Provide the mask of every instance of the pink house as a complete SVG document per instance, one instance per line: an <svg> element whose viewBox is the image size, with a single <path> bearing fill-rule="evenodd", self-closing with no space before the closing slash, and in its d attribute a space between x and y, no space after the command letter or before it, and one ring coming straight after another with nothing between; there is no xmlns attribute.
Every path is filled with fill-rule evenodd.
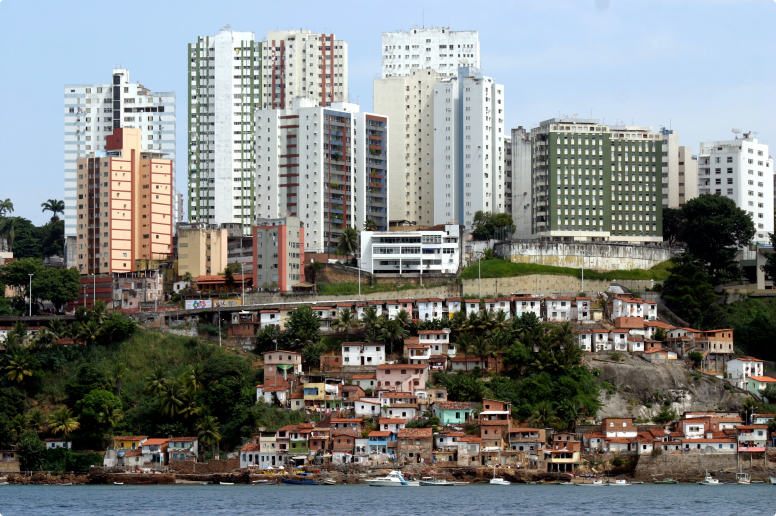
<svg viewBox="0 0 776 516"><path fill-rule="evenodd" d="M376 389L381 392L391 391L394 392L404 392L413 393L417 390L425 389L427 378L428 380L428 366L417 364L384 364L378 366L376 370Z"/></svg>

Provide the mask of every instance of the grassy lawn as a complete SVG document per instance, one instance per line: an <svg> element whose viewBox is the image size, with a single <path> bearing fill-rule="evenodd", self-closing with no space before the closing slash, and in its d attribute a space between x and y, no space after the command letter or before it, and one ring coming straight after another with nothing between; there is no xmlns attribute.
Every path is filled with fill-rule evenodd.
<svg viewBox="0 0 776 516"><path fill-rule="evenodd" d="M506 260L494 259L482 262L482 278L502 278L534 274L557 275L564 275L578 277L582 276L579 268L559 267L527 263L514 263ZM603 279L652 280L663 281L669 276L670 261L665 261L647 270L638 269L632 270L621 270L606 272L599 272L595 270L585 269L585 279ZM459 277L461 279L478 279L478 267L476 263L465 269Z"/></svg>
<svg viewBox="0 0 776 516"><path fill-rule="evenodd" d="M358 282L344 282L332 284L329 283L317 282L318 295L358 295ZM423 288L430 286L439 286L439 284L419 286L420 285L404 285L400 287L393 283L387 284L378 284L371 286L366 282L361 282L361 293L365 294L381 292L390 292Z"/></svg>

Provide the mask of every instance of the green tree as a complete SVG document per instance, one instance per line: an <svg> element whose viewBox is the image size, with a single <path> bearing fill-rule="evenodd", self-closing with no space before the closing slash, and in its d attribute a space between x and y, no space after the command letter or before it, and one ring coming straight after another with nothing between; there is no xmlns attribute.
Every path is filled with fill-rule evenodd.
<svg viewBox="0 0 776 516"><path fill-rule="evenodd" d="M41 204L42 212L51 211L52 215L51 221L53 222L60 220L57 214L61 213L64 214L65 205L64 201L60 200L53 199L49 199L49 200Z"/></svg>
<svg viewBox="0 0 776 516"><path fill-rule="evenodd" d="M235 288L236 284L233 272L232 271L231 266L227 266L224 271L224 280L226 285L232 292Z"/></svg>
<svg viewBox="0 0 776 516"><path fill-rule="evenodd" d="M658 341L662 341L666 340L667 336L667 334L666 329L662 328L658 328L654 333L653 336L653 340Z"/></svg>
<svg viewBox="0 0 776 516"><path fill-rule="evenodd" d="M217 457L219 454L219 444L222 438L220 431L220 426L216 417L212 416L205 416L197 422L195 428L199 441L204 446L212 447L213 453L213 457Z"/></svg>
<svg viewBox="0 0 776 516"><path fill-rule="evenodd" d="M663 208L662 212L663 228L663 239L671 245L677 245L679 242L679 235L686 221L684 213L682 209L667 208Z"/></svg>
<svg viewBox="0 0 776 516"><path fill-rule="evenodd" d="M102 335L101 329L97 322L93 321L90 321L85 324L81 326L81 330L79 336L85 343L93 345L98 338Z"/></svg>
<svg viewBox="0 0 776 516"><path fill-rule="evenodd" d="M653 416L653 421L658 424L667 424L679 418L676 411L669 406L663 405L657 415Z"/></svg>
<svg viewBox="0 0 776 516"><path fill-rule="evenodd" d="M43 432L46 427L46 418L43 412L39 409L33 409L28 413L29 425L30 429L31 429L37 433Z"/></svg>
<svg viewBox="0 0 776 516"><path fill-rule="evenodd" d="M369 305L365 307L361 321L362 326L368 331L373 330L379 330L383 321L379 315L378 315L376 306L372 305Z"/></svg>
<svg viewBox="0 0 776 516"><path fill-rule="evenodd" d="M152 395L159 395L166 387L169 381L166 370L161 366L157 366L157 368L145 378L145 393Z"/></svg>
<svg viewBox="0 0 776 516"><path fill-rule="evenodd" d="M686 243L689 253L698 259L715 286L740 277L740 269L735 259L738 250L748 244L756 233L754 223L744 210L738 208L732 199L717 194L715 195L702 195L685 203L682 212L686 220L679 233L679 239Z"/></svg>
<svg viewBox="0 0 776 516"><path fill-rule="evenodd" d="M563 423L557 414L552 403L546 400L542 400L535 404L528 421L532 427L541 428L554 428L558 429L562 427Z"/></svg>
<svg viewBox="0 0 776 516"><path fill-rule="evenodd" d="M17 450L20 460L20 468L25 471L36 471L40 469L45 458L46 452L45 446L39 437L33 432L28 432L21 436L17 445Z"/></svg>
<svg viewBox="0 0 776 516"><path fill-rule="evenodd" d="M317 342L320 337L320 327L321 321L320 316L307 305L304 305L292 310L286 322L285 330L291 340L295 340L301 342Z"/></svg>
<svg viewBox="0 0 776 516"><path fill-rule="evenodd" d="M4 217L8 214L14 212L14 206L10 199L6 198L5 200L0 201L0 217Z"/></svg>
<svg viewBox="0 0 776 516"><path fill-rule="evenodd" d="M675 313L693 325L702 327L704 316L711 306L717 302L717 297L714 293L710 278L706 273L702 265L688 252L671 259L675 264L663 286L663 296Z"/></svg>
<svg viewBox="0 0 776 516"><path fill-rule="evenodd" d="M364 223L364 231L368 231L373 232L378 230L378 226L376 222L372 219L366 219Z"/></svg>
<svg viewBox="0 0 776 516"><path fill-rule="evenodd" d="M383 326L381 330L381 339L390 349L390 353L393 354L394 350L394 346L398 343L403 343L405 338L409 337L409 330L403 326L401 324L397 319L389 319Z"/></svg>
<svg viewBox="0 0 776 516"><path fill-rule="evenodd" d="M62 433L66 442L68 441L68 435L80 428L80 424L77 417L74 417L72 410L66 407L61 407L54 410L48 417L48 425L52 434L57 435Z"/></svg>
<svg viewBox="0 0 776 516"><path fill-rule="evenodd" d="M338 312L338 317L334 320L333 320L331 325L334 330L344 332L346 340L348 338L351 330L356 329L360 326L360 322L353 311L348 308L344 308Z"/></svg>
<svg viewBox="0 0 776 516"><path fill-rule="evenodd" d="M107 390L95 389L90 392L77 402L74 408L81 429L89 440L100 441L103 439L105 430L112 433L113 426L121 419L122 409L122 402L117 396Z"/></svg>
<svg viewBox="0 0 776 516"><path fill-rule="evenodd" d="M688 354L688 358L692 361L695 368L699 367L703 359L703 353L702 353L698 351L692 351Z"/></svg>
<svg viewBox="0 0 776 516"><path fill-rule="evenodd" d="M761 266L762 271L769 277L776 281L776 252L772 252L767 255L767 259L765 264ZM769 237L771 245L776 251L776 235L770 232Z"/></svg>
<svg viewBox="0 0 776 516"><path fill-rule="evenodd" d="M176 380L167 383L164 389L159 393L158 397L159 401L160 413L172 419L174 419L181 411L181 409L184 405L184 399L186 392L181 383Z"/></svg>
<svg viewBox="0 0 776 516"><path fill-rule="evenodd" d="M337 246L338 251L344 255L351 256L358 250L358 232L355 228L347 227L340 236Z"/></svg>
<svg viewBox="0 0 776 516"><path fill-rule="evenodd" d="M126 365L122 362L114 361L109 366L107 374L108 378L115 387L116 391L116 396L120 398L121 396L122 381L126 376L128 372Z"/></svg>
<svg viewBox="0 0 776 516"><path fill-rule="evenodd" d="M15 435L18 440L23 433L27 431L30 426L30 422L27 414L19 413L12 418L10 424L10 428Z"/></svg>
<svg viewBox="0 0 776 516"><path fill-rule="evenodd" d="M137 324L129 317L120 312L115 311L111 313L104 322L101 329L101 337L108 337L109 342L118 341L123 341L131 337L137 330Z"/></svg>
<svg viewBox="0 0 776 516"><path fill-rule="evenodd" d="M34 375L34 364L28 354L16 353L9 358L5 367L6 373L6 377L11 381L20 384L24 382L25 377L30 378Z"/></svg>

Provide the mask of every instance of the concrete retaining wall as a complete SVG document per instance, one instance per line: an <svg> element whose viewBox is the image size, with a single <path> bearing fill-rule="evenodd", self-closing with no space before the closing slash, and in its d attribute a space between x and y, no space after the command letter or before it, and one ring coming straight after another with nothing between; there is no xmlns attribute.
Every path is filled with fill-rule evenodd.
<svg viewBox="0 0 776 516"><path fill-rule="evenodd" d="M542 264L546 265L577 268L584 266L585 268L606 271L615 270L648 269L671 258L673 254L670 249L662 247L588 242L584 243L536 242L503 242L495 245L494 251L497 256L508 258L513 262Z"/></svg>
<svg viewBox="0 0 776 516"><path fill-rule="evenodd" d="M320 296L312 294L291 295L264 293L245 293L246 305L259 304L302 303L317 303L329 301L344 302L358 300L358 294L341 296ZM433 286L408 290L380 292L369 294L362 294L361 300L385 300L403 298L413 298L417 299L429 297L459 297L461 293L457 284L440 286Z"/></svg>
<svg viewBox="0 0 776 516"><path fill-rule="evenodd" d="M658 456L644 455L639 457L635 472L635 477L644 480L648 480L654 477L662 478L667 476L684 481L701 480L707 471L716 478L734 479L739 465L744 472L750 472L754 478L760 478L766 476L767 472L764 463L763 453L749 454L742 453L739 464L736 454L706 453L702 451L697 451L686 453L664 453Z"/></svg>
<svg viewBox="0 0 776 516"><path fill-rule="evenodd" d="M550 275L527 275L508 278L490 278L481 280L482 297L495 296L500 294L507 295L513 293L529 293L544 296L559 294L575 295L583 291L582 279L570 276ZM605 292L613 282L609 280L593 279L584 279L584 291L590 295L599 292ZM462 280L464 297L478 297L480 292L479 280L475 279ZM648 280L629 280L615 283L630 289L643 290L652 286L652 282Z"/></svg>

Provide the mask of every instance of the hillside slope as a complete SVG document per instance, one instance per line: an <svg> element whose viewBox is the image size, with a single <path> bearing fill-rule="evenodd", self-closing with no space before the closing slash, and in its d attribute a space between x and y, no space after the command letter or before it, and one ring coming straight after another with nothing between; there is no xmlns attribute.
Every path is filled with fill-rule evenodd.
<svg viewBox="0 0 776 516"><path fill-rule="evenodd" d="M654 364L623 354L622 361L613 360L606 354L588 357L588 364L601 371L598 378L604 388L601 392L602 408L598 417L633 415L636 419L646 420L657 414L663 404L669 402L679 415L686 411L704 411L721 410L738 411L746 395L724 389L723 380L716 380L703 376L699 378L682 364Z"/></svg>

